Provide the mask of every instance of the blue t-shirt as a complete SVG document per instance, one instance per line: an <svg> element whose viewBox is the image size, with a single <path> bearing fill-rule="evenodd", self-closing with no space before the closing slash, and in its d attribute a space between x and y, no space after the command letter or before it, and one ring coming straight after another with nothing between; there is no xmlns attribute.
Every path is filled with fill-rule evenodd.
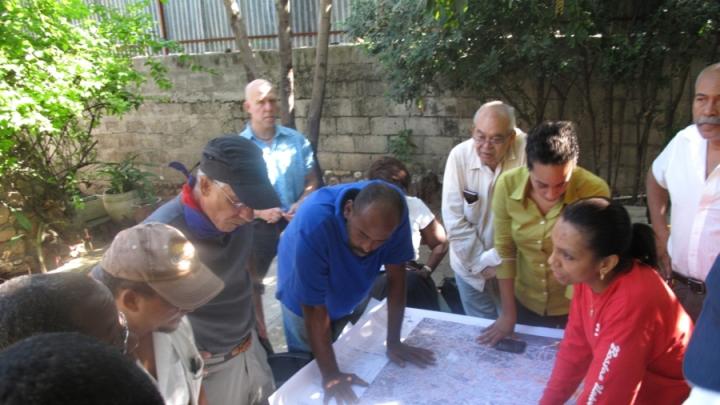
<svg viewBox="0 0 720 405"><path fill-rule="evenodd" d="M401 264L412 259L414 254L406 204L403 197L404 212L402 221L389 238L378 249L363 257L355 255L349 247L346 223L343 213L343 202L349 197L348 192L355 193L370 184L380 182L376 180L325 187L316 191L304 200L297 213L281 236L278 251L278 288L276 296L284 305L298 315L302 317L302 305L314 306L325 305L332 321L347 315L366 297L383 264Z"/></svg>
<svg viewBox="0 0 720 405"><path fill-rule="evenodd" d="M292 204L296 202L304 192L306 175L312 169L314 162L312 147L309 141L299 132L293 129L282 126L276 124L276 133L270 145L255 136L249 123L239 135L253 141L263 152L263 156L266 163L269 179L279 197L282 210L288 210Z"/></svg>

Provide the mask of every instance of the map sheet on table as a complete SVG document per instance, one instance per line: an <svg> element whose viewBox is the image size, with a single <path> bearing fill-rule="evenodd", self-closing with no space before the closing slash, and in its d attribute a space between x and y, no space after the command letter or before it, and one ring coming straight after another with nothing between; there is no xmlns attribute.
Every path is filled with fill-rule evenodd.
<svg viewBox="0 0 720 405"><path fill-rule="evenodd" d="M405 343L434 350L438 364L424 369L412 366L400 367L390 361L385 365L361 397L361 404L438 404L442 403L463 404L532 404L538 402L552 370L558 345L559 339L518 333L519 338L527 342L525 353L516 354L499 351L493 348L475 343L475 339L482 332L482 327L443 320L424 318L410 333Z"/></svg>
<svg viewBox="0 0 720 405"><path fill-rule="evenodd" d="M404 342L429 348L435 352L438 360L436 365L423 370L411 364L402 369L387 360L385 341L387 330L387 306L384 302L371 304L361 319L344 333L333 345L338 365L343 372L354 373L369 383L371 387L353 386L354 391L363 404L392 405L439 404L527 404L536 403L551 372L558 343L562 336L562 330L516 325L516 333L529 344L524 355L516 355L502 352L476 343L475 339L482 329L492 324L492 320L410 308L406 308L401 333ZM310 405L323 404L322 380L317 364L314 360L299 371L270 397L270 405Z"/></svg>

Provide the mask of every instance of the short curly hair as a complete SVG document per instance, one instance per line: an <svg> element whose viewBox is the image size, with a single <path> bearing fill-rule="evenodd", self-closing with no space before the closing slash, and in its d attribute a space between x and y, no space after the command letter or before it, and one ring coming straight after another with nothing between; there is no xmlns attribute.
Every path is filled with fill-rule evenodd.
<svg viewBox="0 0 720 405"><path fill-rule="evenodd" d="M107 294L108 299L112 299L110 292L100 283L81 273L46 273L21 276L0 285L0 350L20 340L37 334L55 332L81 332L87 329L91 318L87 316L88 311L93 311L87 298L97 294Z"/></svg>
<svg viewBox="0 0 720 405"><path fill-rule="evenodd" d="M576 128L575 124L570 121L545 121L540 124L531 130L527 137L526 146L526 155L528 168L532 171L534 163L545 165L561 165L573 161L577 161L579 154L579 147Z"/></svg>

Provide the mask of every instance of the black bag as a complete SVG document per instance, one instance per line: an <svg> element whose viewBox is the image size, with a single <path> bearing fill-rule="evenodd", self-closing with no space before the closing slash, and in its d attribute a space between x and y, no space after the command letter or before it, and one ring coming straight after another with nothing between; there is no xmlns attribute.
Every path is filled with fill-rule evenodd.
<svg viewBox="0 0 720 405"><path fill-rule="evenodd" d="M440 311L440 307L438 297L438 289L429 274L424 274L418 271L406 271L406 307L430 310L436 311ZM376 299L381 300L387 297L387 277L385 273L381 273L376 280L371 290L370 296Z"/></svg>
<svg viewBox="0 0 720 405"><path fill-rule="evenodd" d="M443 283L440 288L440 292L443 297L453 313L465 315L465 312L462 305L458 288L454 277L446 277L443 279Z"/></svg>

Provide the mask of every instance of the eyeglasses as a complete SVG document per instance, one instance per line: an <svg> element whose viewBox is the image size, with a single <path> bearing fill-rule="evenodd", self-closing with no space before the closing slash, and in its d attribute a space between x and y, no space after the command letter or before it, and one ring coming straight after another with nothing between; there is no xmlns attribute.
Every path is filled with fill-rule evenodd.
<svg viewBox="0 0 720 405"><path fill-rule="evenodd" d="M491 145L499 146L505 143L507 137L503 136L495 136L487 138L487 137L476 136L472 136L472 138L475 144L479 146L488 143Z"/></svg>
<svg viewBox="0 0 720 405"><path fill-rule="evenodd" d="M126 316L121 310L118 314L118 321L122 328L120 336L120 340L122 341L122 353L127 355L129 351L128 348L128 344L130 332L129 329Z"/></svg>
<svg viewBox="0 0 720 405"><path fill-rule="evenodd" d="M217 186L228 201L236 210L240 210L245 208L249 208L247 205L241 202L234 201L224 190L221 183L217 182L218 181L213 181L213 183Z"/></svg>

